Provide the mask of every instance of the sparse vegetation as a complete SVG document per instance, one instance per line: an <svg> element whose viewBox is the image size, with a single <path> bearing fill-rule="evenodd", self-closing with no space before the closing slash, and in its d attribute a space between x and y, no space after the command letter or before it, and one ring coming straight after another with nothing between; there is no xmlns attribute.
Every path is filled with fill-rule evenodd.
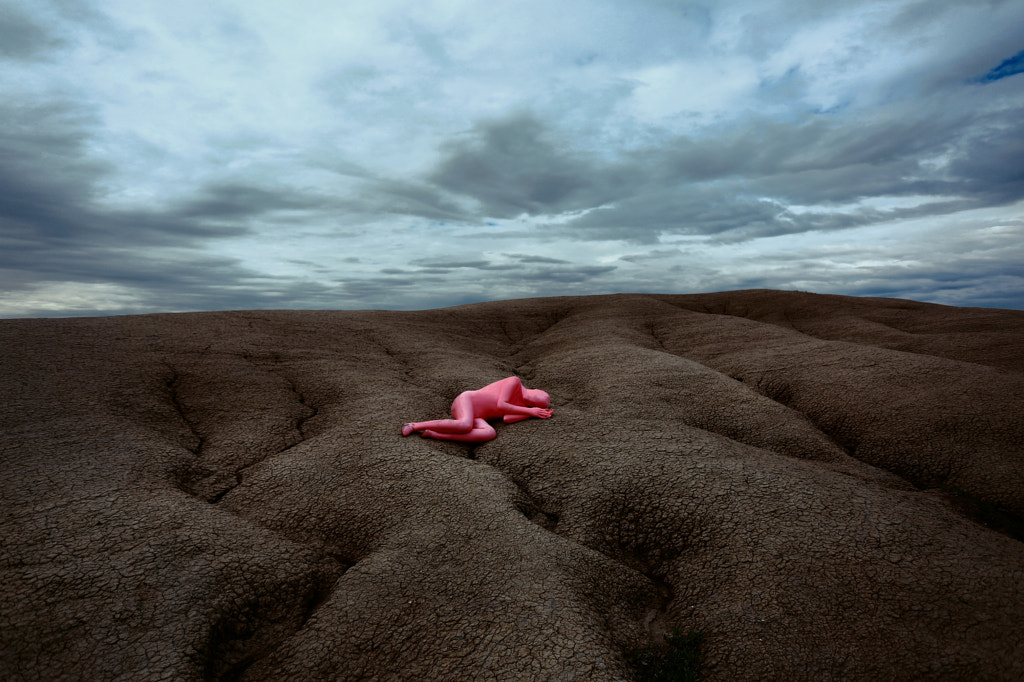
<svg viewBox="0 0 1024 682"><path fill-rule="evenodd" d="M692 628L685 631L680 627L675 627L671 634L666 634L664 638L666 644L661 646L652 645L637 651L630 657L630 661L636 670L638 682L695 682L699 680L700 648L703 641L703 632Z"/></svg>

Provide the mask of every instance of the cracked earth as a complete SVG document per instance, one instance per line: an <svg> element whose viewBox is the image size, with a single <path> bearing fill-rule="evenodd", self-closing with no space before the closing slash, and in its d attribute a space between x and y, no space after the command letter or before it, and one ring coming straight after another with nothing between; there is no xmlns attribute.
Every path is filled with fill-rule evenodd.
<svg viewBox="0 0 1024 682"><path fill-rule="evenodd" d="M0 679L184 680L633 679L628 657L676 626L704 631L702 674L709 680L1024 679L1024 313L785 292L749 291L687 296L631 295L506 301L419 312L266 311L0 321L3 354L0 456L4 529L0 540ZM551 394L555 417L499 426L496 440L474 446L398 435L402 422L445 417L456 394L512 374Z"/></svg>

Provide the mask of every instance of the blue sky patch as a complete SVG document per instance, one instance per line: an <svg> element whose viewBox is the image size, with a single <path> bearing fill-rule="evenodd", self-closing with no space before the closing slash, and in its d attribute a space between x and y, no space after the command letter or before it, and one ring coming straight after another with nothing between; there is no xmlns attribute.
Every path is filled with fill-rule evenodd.
<svg viewBox="0 0 1024 682"><path fill-rule="evenodd" d="M1002 62L979 79L982 82L994 82L1024 72L1024 50Z"/></svg>

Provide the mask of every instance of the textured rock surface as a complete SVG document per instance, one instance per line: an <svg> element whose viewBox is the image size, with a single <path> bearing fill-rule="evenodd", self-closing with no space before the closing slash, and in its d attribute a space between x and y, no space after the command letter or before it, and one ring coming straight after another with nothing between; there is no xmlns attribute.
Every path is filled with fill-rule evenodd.
<svg viewBox="0 0 1024 682"><path fill-rule="evenodd" d="M2 322L2 533L0 537L0 679L630 679L627 656L676 625L703 629L706 679L1023 679L1024 667L1024 312L950 308L902 301L753 291L689 296L621 296L524 300L420 312L241 312ZM402 421L443 417L456 393L514 373L552 394L555 417L502 427L496 440L474 447L398 435Z"/></svg>

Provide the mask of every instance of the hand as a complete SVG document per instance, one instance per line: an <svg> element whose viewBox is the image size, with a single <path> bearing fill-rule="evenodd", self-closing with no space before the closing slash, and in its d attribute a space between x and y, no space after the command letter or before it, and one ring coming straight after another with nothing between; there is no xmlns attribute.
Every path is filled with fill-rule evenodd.
<svg viewBox="0 0 1024 682"><path fill-rule="evenodd" d="M536 417L545 419L551 417L553 413L553 410L548 408L543 408L535 407L530 410L531 415Z"/></svg>

